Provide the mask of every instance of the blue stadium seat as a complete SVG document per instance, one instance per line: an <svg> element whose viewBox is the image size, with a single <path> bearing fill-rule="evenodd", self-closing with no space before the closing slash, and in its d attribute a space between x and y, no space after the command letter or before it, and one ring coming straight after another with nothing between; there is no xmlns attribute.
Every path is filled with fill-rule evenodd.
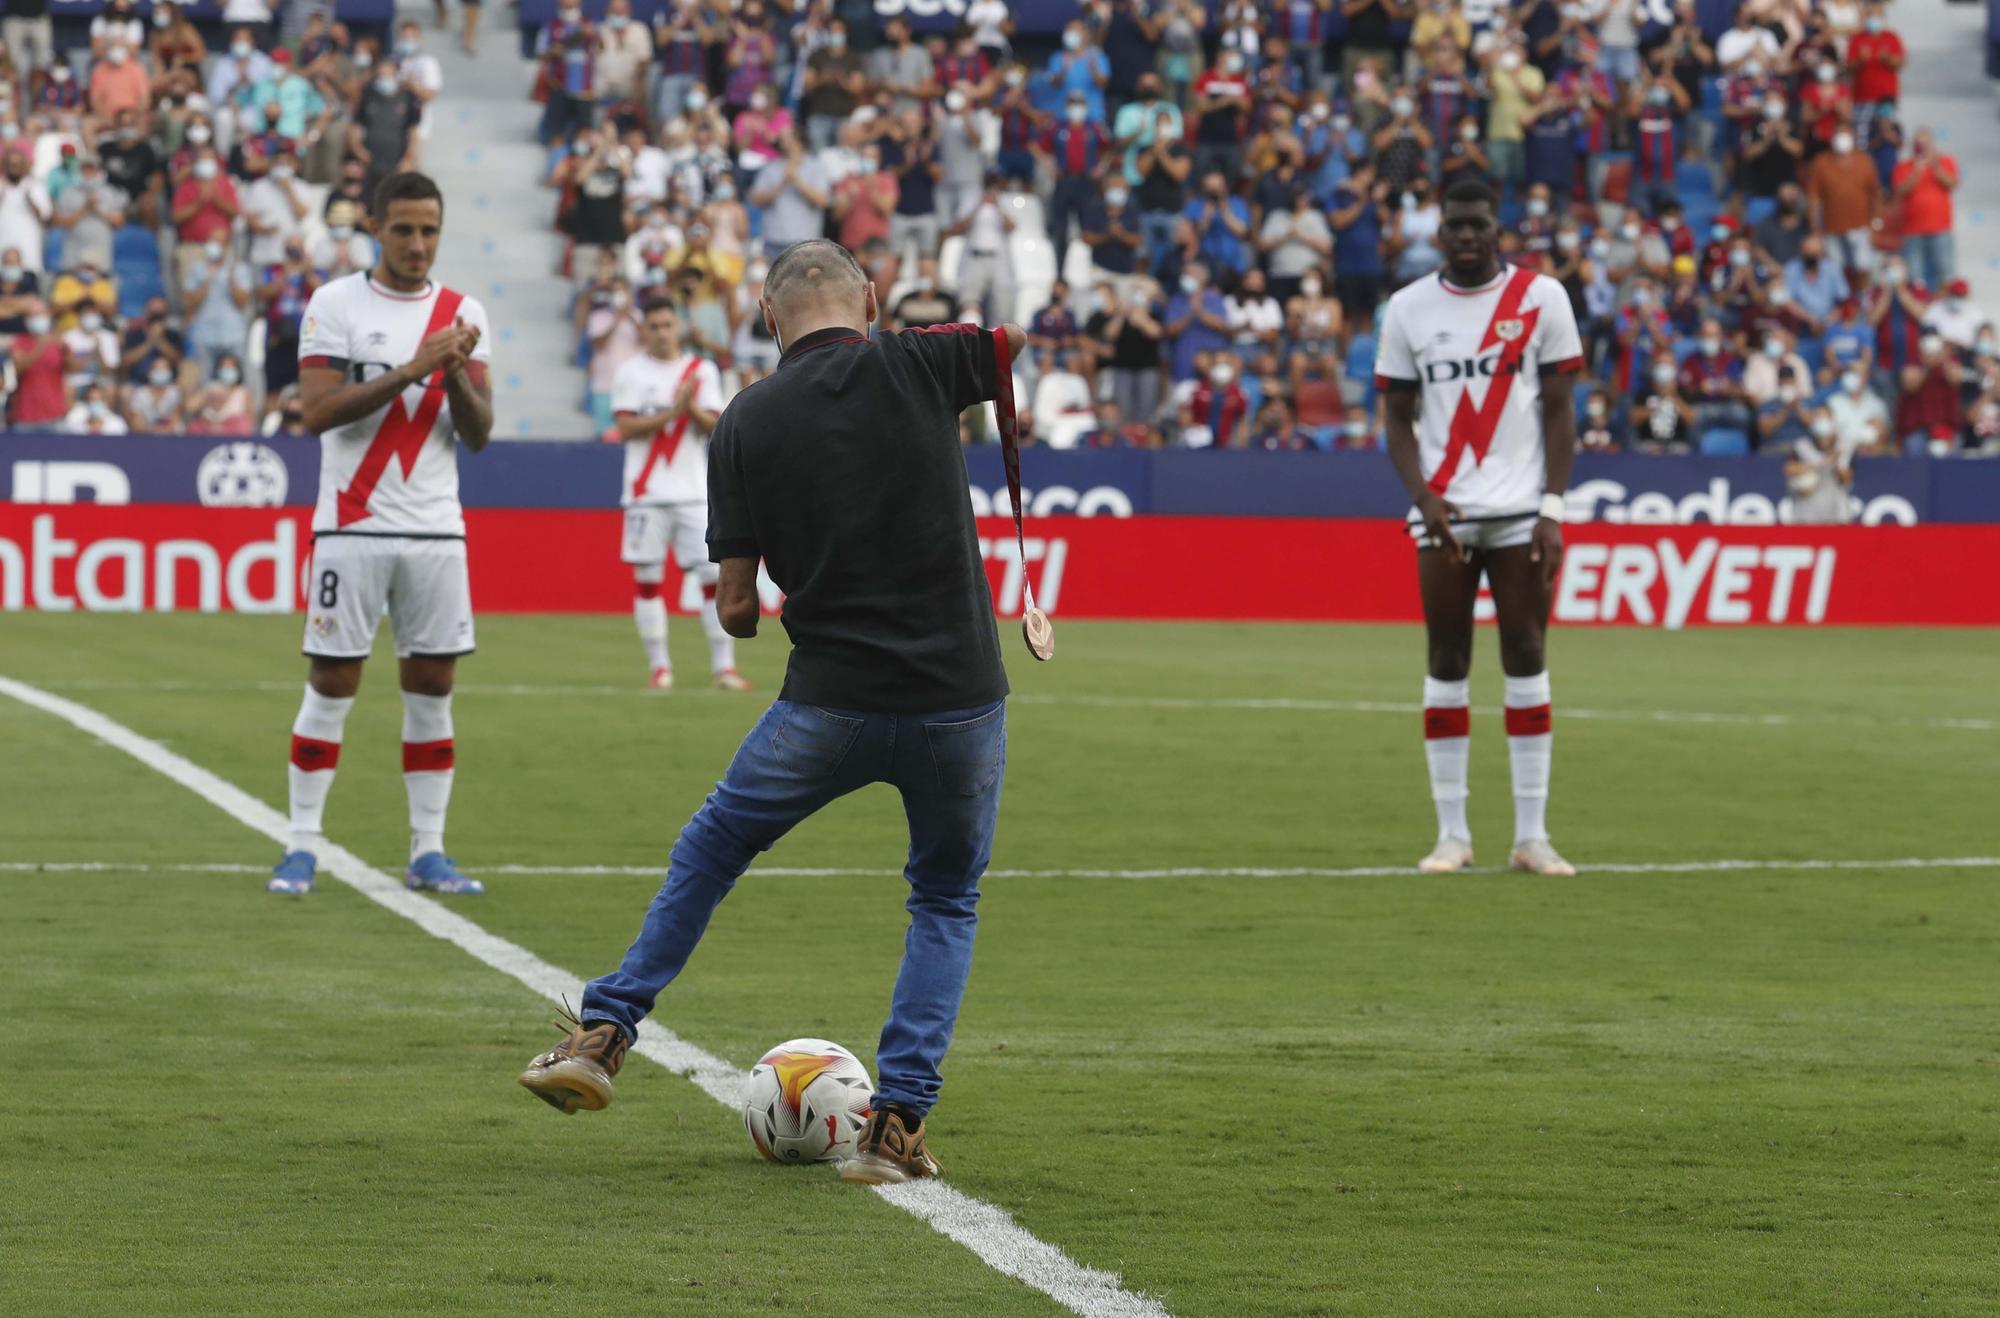
<svg viewBox="0 0 2000 1318"><path fill-rule="evenodd" d="M1777 199L1773 197L1751 197L1745 200L1744 211L1744 218L1747 225L1753 228L1775 213L1777 208Z"/></svg>
<svg viewBox="0 0 2000 1318"><path fill-rule="evenodd" d="M1750 451L1749 434L1741 429L1723 428L1713 428L1702 433L1699 444L1700 453L1705 456L1747 456Z"/></svg>
<svg viewBox="0 0 2000 1318"><path fill-rule="evenodd" d="M115 231L113 248L114 264L120 267L132 266L142 262L156 266L158 261L158 238L155 232L141 225L129 223Z"/></svg>
<svg viewBox="0 0 2000 1318"><path fill-rule="evenodd" d="M1673 349L1677 364L1682 364L1699 349L1699 338L1691 336L1684 336L1676 339Z"/></svg>

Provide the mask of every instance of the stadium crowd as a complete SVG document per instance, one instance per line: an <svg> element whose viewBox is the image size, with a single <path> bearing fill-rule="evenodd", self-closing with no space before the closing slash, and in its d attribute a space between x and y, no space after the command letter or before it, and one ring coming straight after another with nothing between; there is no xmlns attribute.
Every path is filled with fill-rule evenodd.
<svg viewBox="0 0 2000 1318"><path fill-rule="evenodd" d="M1017 43L1005 2L973 2L955 33L923 35L850 4L674 0L648 25L615 0L594 22L571 0L534 39L549 173L579 290L575 325L598 425L608 423L608 379L637 346L636 308L650 296L673 297L698 343L739 383L771 369L776 353L754 312L765 261L785 244L824 233L858 253L896 326L1022 317L1032 329L1019 389L1036 439L1050 445L1376 446L1372 325L1386 295L1437 267L1440 189L1464 177L1502 188L1506 254L1564 282L1583 327L1592 377L1579 400L1586 446L1652 452L1767 453L1843 471L1848 455L2000 447L2000 368L1992 329L1953 264L1954 159L1897 114L1904 51L1883 4L1750 0L1720 32L1657 0L1418 0L1090 0L1049 51Z"/></svg>
<svg viewBox="0 0 2000 1318"><path fill-rule="evenodd" d="M282 20L264 0L227 0L220 24L199 28L170 1L111 0L83 31L58 31L45 0L7 0L0 36L0 324L8 342L4 373L7 424L15 429L233 435L300 433L296 347L306 302L320 283L372 265L376 251L362 224L368 190L397 166L420 164L425 108L443 84L437 60L424 52L418 24L402 23L389 46L328 19L329 5L296 4Z"/></svg>
<svg viewBox="0 0 2000 1318"><path fill-rule="evenodd" d="M755 308L765 261L785 244L826 233L857 251L896 326L1021 317L1033 333L1017 390L1034 440L1050 445L1374 447L1373 324L1384 297L1437 267L1440 189L1469 176L1500 188L1507 255L1561 279L1576 306L1592 374L1579 393L1583 442L1594 449L1774 454L1844 472L1848 455L2000 449L2000 354L1953 261L1955 159L1898 114L1904 49L1882 3L1749 0L1720 31L1662 0L1263 0L1090 0L1047 50L1018 37L1005 0L972 0L957 32L926 35L836 0L670 0L645 23L615 0L595 20L569 0L531 40L542 129L594 422L609 424L609 379L639 347L637 311L650 297L674 298L689 338L740 387L777 361ZM7 423L15 428L238 434L293 429L298 321L314 287L373 260L362 205L372 184L399 166L421 166L427 109L444 81L415 21L382 40L329 20L325 5L229 0L222 26L198 28L169 1L117 0L59 47L45 0L9 0L0 34L0 296Z"/></svg>

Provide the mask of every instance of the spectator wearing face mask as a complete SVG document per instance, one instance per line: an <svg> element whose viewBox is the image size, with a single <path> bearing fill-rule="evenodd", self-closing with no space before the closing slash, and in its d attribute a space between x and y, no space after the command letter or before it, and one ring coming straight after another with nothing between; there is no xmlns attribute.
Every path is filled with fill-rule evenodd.
<svg viewBox="0 0 2000 1318"><path fill-rule="evenodd" d="M806 136L809 148L817 152L832 144L840 125L847 120L866 94L867 82L861 57L851 46L846 22L835 19L828 24L824 41L808 55L802 79L802 106L806 119Z"/></svg>
<svg viewBox="0 0 2000 1318"><path fill-rule="evenodd" d="M1849 286L1838 262L1826 259L1823 241L1817 235L1804 239L1797 257L1784 267L1784 285L1792 305L1817 325L1831 319L1837 306L1850 296Z"/></svg>
<svg viewBox="0 0 2000 1318"><path fill-rule="evenodd" d="M63 257L66 264L104 271L112 269L114 232L125 223L124 194L106 181L100 163L93 157L80 158L78 181L64 190L54 207L53 226L64 231Z"/></svg>
<svg viewBox="0 0 2000 1318"><path fill-rule="evenodd" d="M305 308L322 281L306 256L302 234L294 233L286 237L277 262L270 263L257 292L257 301L266 323L264 390L267 399L296 383L298 376L298 351Z"/></svg>
<svg viewBox="0 0 2000 1318"><path fill-rule="evenodd" d="M862 152L863 168L843 179L834 187L831 214L836 224L839 242L853 252L859 252L872 242L888 243L892 232L891 221L899 196L897 176L883 167L881 148L871 142Z"/></svg>
<svg viewBox="0 0 2000 1318"><path fill-rule="evenodd" d="M150 102L151 80L142 62L132 57L132 45L123 40L112 41L93 68L89 83L88 102L91 113L101 121L110 121L123 112L142 110Z"/></svg>
<svg viewBox="0 0 2000 1318"><path fill-rule="evenodd" d="M135 384L146 379L149 373L157 369L166 369L170 380L175 376L185 355L185 342L181 334L168 323L168 304L162 296L147 300L142 316L128 322L122 339L120 368L126 382Z"/></svg>
<svg viewBox="0 0 2000 1318"><path fill-rule="evenodd" d="M64 349L53 328L53 319L46 305L37 301L24 318L24 330L11 341L10 356L17 383L9 401L11 425L26 429L51 429L62 423L72 405L66 375Z"/></svg>
<svg viewBox="0 0 2000 1318"><path fill-rule="evenodd" d="M356 221L361 212L357 206L344 202L335 205L328 216L325 233L314 240L308 254L312 266L330 280L347 274L372 268L376 253L374 239L357 229Z"/></svg>
<svg viewBox="0 0 2000 1318"><path fill-rule="evenodd" d="M208 55L206 43L199 30L182 12L179 5L172 0L155 0L151 19L153 30L149 45L152 68L157 75L163 76L185 68L199 71Z"/></svg>
<svg viewBox="0 0 2000 1318"><path fill-rule="evenodd" d="M119 337L109 326L105 312L95 306L85 306L68 329L57 328L67 359L68 382L73 396L81 396L87 386L101 381L108 386L115 386L120 357Z"/></svg>
<svg viewBox="0 0 2000 1318"><path fill-rule="evenodd" d="M1791 496L1791 522L1802 525L1835 525L1845 523L1850 517L1849 489L1854 478L1847 454L1839 443L1836 423L1825 409L1814 409L1809 415L1805 435L1795 440L1784 467L1788 491Z"/></svg>
<svg viewBox="0 0 2000 1318"><path fill-rule="evenodd" d="M1900 98L1900 71L1906 60L1905 50L1899 36L1887 26L1885 5L1875 3L1867 6L1862 31L1849 36L1845 57L1848 67L1854 72L1855 132L1865 137L1880 106L1894 106Z"/></svg>
<svg viewBox="0 0 2000 1318"><path fill-rule="evenodd" d="M1805 173L1805 185L1812 227L1835 245L1835 256L1849 271L1871 272L1875 265L1874 234L1881 224L1882 194L1876 169L1866 156L1855 149L1854 131L1843 127L1832 134L1827 151L1817 155Z"/></svg>
<svg viewBox="0 0 2000 1318"><path fill-rule="evenodd" d="M296 176L296 156L282 151L273 161L269 170L248 187L244 200L244 216L250 235L248 259L253 268L262 269L277 265L284 260L287 246L301 237L308 211L306 190Z"/></svg>
<svg viewBox="0 0 2000 1318"><path fill-rule="evenodd" d="M1903 256L1913 279L1932 289L1943 288L1956 274L1953 228L1953 195L1960 181L1957 160L1938 151L1932 130L1924 127L1914 134L1910 157L1894 169L1893 196L1903 207Z"/></svg>
<svg viewBox="0 0 2000 1318"><path fill-rule="evenodd" d="M347 153L363 164L362 198L372 197L374 189L388 174L409 168L423 109L415 93L399 81L393 67L386 64L378 67L361 97L347 129Z"/></svg>
<svg viewBox="0 0 2000 1318"><path fill-rule="evenodd" d="M1200 373L1186 390L1179 409L1180 444L1189 448L1225 448L1242 447L1246 438L1250 407L1249 398L1242 386L1237 361L1229 353L1203 354Z"/></svg>
<svg viewBox="0 0 2000 1318"><path fill-rule="evenodd" d="M218 107L228 105L239 87L263 82L271 76L271 61L260 49L255 33L245 26L239 25L233 28L228 49L215 60L208 74L205 91L209 105Z"/></svg>
<svg viewBox="0 0 2000 1318"><path fill-rule="evenodd" d="M1911 283L1901 258L1891 257L1883 265L1879 279L1864 295L1863 318L1875 331L1876 360L1878 369L1888 373L1886 392L1893 392L1894 384L1904 367L1918 361L1920 340L1923 336L1922 322L1930 301L1929 291Z"/></svg>
<svg viewBox="0 0 2000 1318"><path fill-rule="evenodd" d="M830 183L823 163L806 152L802 140L794 128L781 135L782 158L766 165L756 177L749 201L763 211L763 239L768 253L775 253L799 241L823 236L824 212L829 199Z"/></svg>
<svg viewBox="0 0 2000 1318"><path fill-rule="evenodd" d="M4 180L0 180L0 247L18 252L21 264L27 271L42 272L45 228L55 218L51 198L44 185L29 176L29 158L20 151L9 150L4 153Z"/></svg>
<svg viewBox="0 0 2000 1318"><path fill-rule="evenodd" d="M630 288L622 276L612 282L608 303L590 313L585 330L590 346L587 407L596 430L601 433L613 426L612 386L621 367L638 354L642 346L642 317L632 297Z"/></svg>
<svg viewBox="0 0 2000 1318"><path fill-rule="evenodd" d="M618 101L638 98L643 91L645 74L652 61L654 52L652 36L645 25L633 21L630 0L610 0L597 33L596 68L599 85L606 100Z"/></svg>
<svg viewBox="0 0 2000 1318"><path fill-rule="evenodd" d="M176 370L163 359L155 359L139 382L127 389L125 417L129 430L142 434L179 434L184 428L184 400L176 382Z"/></svg>
<svg viewBox="0 0 2000 1318"><path fill-rule="evenodd" d="M1850 456L1859 453L1872 456L1892 453L1889 410L1881 397L1870 389L1867 376L1858 362L1842 371L1826 404L1841 452Z"/></svg>
<svg viewBox="0 0 2000 1318"><path fill-rule="evenodd" d="M1527 62L1518 43L1503 43L1490 68L1486 131L1486 141L1496 180L1504 187L1519 184L1525 176L1526 113L1539 102L1547 86L1541 70Z"/></svg>
<svg viewBox="0 0 2000 1318"><path fill-rule="evenodd" d="M1226 183L1239 177L1252 104L1250 80L1245 72L1243 54L1236 50L1222 50L1215 65L1196 79L1191 110L1195 117L1193 168L1196 175L1205 179L1212 174L1220 175Z"/></svg>
<svg viewBox="0 0 2000 1318"><path fill-rule="evenodd" d="M99 134L97 150L106 180L124 196L122 208L143 227L156 228L159 220L158 190L163 164L151 141L141 133L141 112L130 109L120 114L112 131Z"/></svg>
<svg viewBox="0 0 2000 1318"><path fill-rule="evenodd" d="M185 289L187 272L203 257L204 249L211 243L219 245L227 241L241 206L234 183L223 173L214 148L205 144L198 149L188 178L175 191L170 214L176 229L175 269L181 277L180 286Z"/></svg>
<svg viewBox="0 0 2000 1318"><path fill-rule="evenodd" d="M1742 383L1746 399L1761 412L1769 403L1794 401L1810 397L1814 390L1812 374L1807 364L1796 353L1792 336L1784 330L1772 329L1762 335L1757 351L1745 363Z"/></svg>
<svg viewBox="0 0 2000 1318"><path fill-rule="evenodd" d="M212 237L187 262L182 284L183 303L187 316L190 353L205 377L211 374L223 357L241 353L247 338L254 283L247 268L230 253L230 244L221 237Z"/></svg>
<svg viewBox="0 0 2000 1318"><path fill-rule="evenodd" d="M1895 424L1906 454L1946 454L1958 443L1963 424L1962 386L1965 374L1940 336L1927 333L1919 342L1917 361L1902 368Z"/></svg>
<svg viewBox="0 0 2000 1318"><path fill-rule="evenodd" d="M240 359L233 353L224 353L217 357L207 383L190 400L186 429L189 434L212 435L248 435L253 433L253 417L248 389L244 382Z"/></svg>
<svg viewBox="0 0 2000 1318"><path fill-rule="evenodd" d="M1066 102L1063 121L1046 129L1036 148L1038 156L1046 162L1055 181L1046 201L1046 223L1050 242L1059 261L1067 248L1072 219L1080 221L1083 213L1097 193L1098 183L1111 169L1110 140L1101 123L1091 120L1089 102L1081 93L1072 92Z"/></svg>
<svg viewBox="0 0 2000 1318"><path fill-rule="evenodd" d="M111 390L104 383L92 382L81 389L77 395L77 401L64 418L62 429L77 434L121 435L129 433L129 426L114 406Z"/></svg>
<svg viewBox="0 0 2000 1318"><path fill-rule="evenodd" d="M1087 202L1080 217L1081 239L1090 249L1094 280L1126 287L1137 271L1143 241L1140 214L1121 172L1114 169L1108 177L1102 191Z"/></svg>

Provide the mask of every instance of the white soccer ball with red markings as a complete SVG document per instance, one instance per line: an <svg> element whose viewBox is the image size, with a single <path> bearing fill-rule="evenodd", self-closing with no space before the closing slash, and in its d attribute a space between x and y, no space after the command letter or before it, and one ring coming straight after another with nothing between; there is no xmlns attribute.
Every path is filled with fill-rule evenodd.
<svg viewBox="0 0 2000 1318"><path fill-rule="evenodd" d="M841 1045L822 1039L800 1038L777 1045L757 1061L744 1087L741 1103L744 1125L757 1149L772 1162L791 1164L833 1161L852 1156L856 1138L869 1120L874 1090L869 1073L859 1059Z"/></svg>

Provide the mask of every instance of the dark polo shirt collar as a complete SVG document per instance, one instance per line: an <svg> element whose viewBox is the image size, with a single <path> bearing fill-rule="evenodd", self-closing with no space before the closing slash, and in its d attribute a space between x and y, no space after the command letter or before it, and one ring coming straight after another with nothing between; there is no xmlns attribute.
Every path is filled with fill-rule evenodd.
<svg viewBox="0 0 2000 1318"><path fill-rule="evenodd" d="M846 342L867 342L866 335L850 327L830 326L807 334L795 340L783 350L780 360L781 365L804 353L831 343Z"/></svg>

